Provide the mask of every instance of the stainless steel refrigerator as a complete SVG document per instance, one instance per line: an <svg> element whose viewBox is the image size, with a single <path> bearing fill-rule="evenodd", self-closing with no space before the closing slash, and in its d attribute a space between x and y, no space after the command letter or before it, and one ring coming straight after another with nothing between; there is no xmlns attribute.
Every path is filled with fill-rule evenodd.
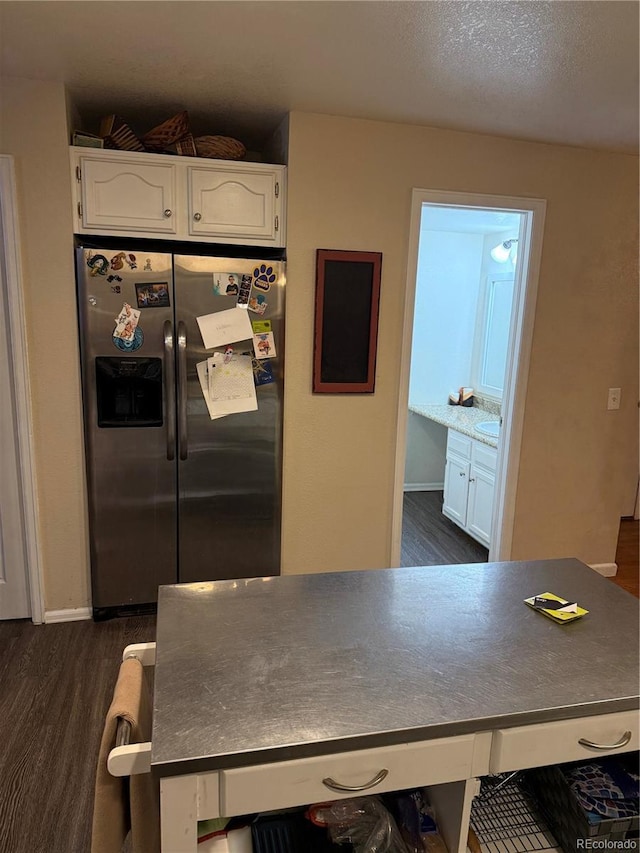
<svg viewBox="0 0 640 853"><path fill-rule="evenodd" d="M223 257L151 252L136 247L87 248L86 243L76 249L76 258L88 493L93 612L96 619L155 602L159 584L278 575L280 562L281 468L284 341L284 262L256 257ZM247 296L249 286L251 308L244 308L252 321L269 321L277 356L254 361L254 369L261 377L256 388L257 410L211 419L195 366L214 353L206 349L195 318L234 307ZM116 321L125 305L139 313L135 329L118 338ZM230 343L235 354L253 354L252 339Z"/></svg>

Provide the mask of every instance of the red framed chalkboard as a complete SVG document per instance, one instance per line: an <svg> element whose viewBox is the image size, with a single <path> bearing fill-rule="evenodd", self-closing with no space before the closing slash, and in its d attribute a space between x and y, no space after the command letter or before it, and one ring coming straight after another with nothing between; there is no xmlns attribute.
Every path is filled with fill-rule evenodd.
<svg viewBox="0 0 640 853"><path fill-rule="evenodd" d="M313 393L374 393L382 254L375 252L364 252L318 249L316 260L316 287L313 387Z"/></svg>

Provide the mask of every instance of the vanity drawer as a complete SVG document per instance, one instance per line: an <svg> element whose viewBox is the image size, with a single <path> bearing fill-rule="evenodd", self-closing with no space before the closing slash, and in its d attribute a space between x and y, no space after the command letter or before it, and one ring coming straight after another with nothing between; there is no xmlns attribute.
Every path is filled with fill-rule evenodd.
<svg viewBox="0 0 640 853"><path fill-rule="evenodd" d="M451 429L448 430L447 451L447 455L452 452L465 459L470 459L471 455L472 439L469 438Z"/></svg>
<svg viewBox="0 0 640 853"><path fill-rule="evenodd" d="M491 472L495 472L497 461L497 451L493 448L483 444L474 441L472 451L472 460L473 464L483 467Z"/></svg>
<svg viewBox="0 0 640 853"><path fill-rule="evenodd" d="M475 735L471 734L462 736L288 761L220 771L220 814L227 816L277 809L356 796L361 794L373 794L465 779L471 775ZM337 791L323 784L323 779L329 778L345 786L365 786L383 770L387 770L387 775L377 784L361 792Z"/></svg>
<svg viewBox="0 0 640 853"><path fill-rule="evenodd" d="M590 758L634 750L640 747L638 710L498 730L493 735L490 763L490 773L497 773ZM594 748L579 743L582 738L604 747ZM631 733L630 739L625 735Z"/></svg>

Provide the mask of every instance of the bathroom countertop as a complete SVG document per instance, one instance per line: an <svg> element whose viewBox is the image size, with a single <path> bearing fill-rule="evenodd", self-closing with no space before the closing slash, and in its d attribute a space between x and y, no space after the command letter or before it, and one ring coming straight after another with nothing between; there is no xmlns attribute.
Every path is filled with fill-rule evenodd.
<svg viewBox="0 0 640 853"><path fill-rule="evenodd" d="M434 421L497 449L498 441L496 437L486 435L476 430L475 426L480 423L491 421L499 422L500 419L498 415L483 408L445 405L418 405L410 404L408 409L416 414Z"/></svg>

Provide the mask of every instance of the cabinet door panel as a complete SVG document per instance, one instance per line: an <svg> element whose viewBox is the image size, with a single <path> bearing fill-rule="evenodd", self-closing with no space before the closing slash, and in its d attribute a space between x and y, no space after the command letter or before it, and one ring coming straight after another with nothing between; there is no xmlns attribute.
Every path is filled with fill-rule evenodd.
<svg viewBox="0 0 640 853"><path fill-rule="evenodd" d="M82 217L83 227L90 230L176 233L176 183L175 168L173 164L157 164L149 165L131 160L104 161L96 157L82 157L80 163L82 179Z"/></svg>
<svg viewBox="0 0 640 853"><path fill-rule="evenodd" d="M443 513L462 527L466 526L467 518L468 484L470 463L449 455L446 462L444 492Z"/></svg>
<svg viewBox="0 0 640 853"><path fill-rule="evenodd" d="M468 532L488 547L490 542L495 484L495 478L493 474L481 468L472 465L470 470L469 485L469 493L467 523Z"/></svg>
<svg viewBox="0 0 640 853"><path fill-rule="evenodd" d="M237 238L249 240L271 241L278 246L278 231L276 227L276 190L277 174L276 170L257 173L239 168L233 171L209 168L189 167L189 234Z"/></svg>

